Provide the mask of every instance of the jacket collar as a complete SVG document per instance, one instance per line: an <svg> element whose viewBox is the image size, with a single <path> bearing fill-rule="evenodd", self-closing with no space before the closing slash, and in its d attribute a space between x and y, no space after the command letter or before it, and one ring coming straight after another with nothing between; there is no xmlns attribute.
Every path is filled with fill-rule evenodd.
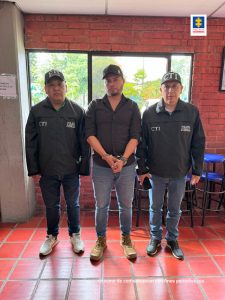
<svg viewBox="0 0 225 300"><path fill-rule="evenodd" d="M162 98L157 104L156 107L156 113L166 112L164 101ZM179 98L178 102L177 103L176 107L174 111L179 111L183 110L183 105L184 105L183 101Z"/></svg>

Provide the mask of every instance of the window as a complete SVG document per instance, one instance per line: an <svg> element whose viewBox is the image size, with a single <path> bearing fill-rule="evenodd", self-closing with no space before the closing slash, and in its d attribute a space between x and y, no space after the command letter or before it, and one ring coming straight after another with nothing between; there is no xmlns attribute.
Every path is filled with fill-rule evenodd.
<svg viewBox="0 0 225 300"><path fill-rule="evenodd" d="M57 69L63 72L67 83L68 88L67 97L70 99L76 101L80 105L85 108L88 104L88 66L87 68L88 63L87 54L59 52L29 52L30 83L31 95L32 104L34 105L44 99L46 96L44 89L44 74L48 71L52 69Z"/></svg>
<svg viewBox="0 0 225 300"><path fill-rule="evenodd" d="M181 99L186 102L189 102L190 100L190 91L191 77L192 57L191 55L172 55L171 58L171 70L180 74L182 80L183 90L182 94L181 95Z"/></svg>
<svg viewBox="0 0 225 300"><path fill-rule="evenodd" d="M125 79L125 83L123 92L125 96L126 96L137 102L138 106L143 111L146 107L159 101L160 97L160 90L159 92L161 78L167 69L167 58L163 57L131 56L92 56L92 91L93 99L101 97L105 94L104 83L102 79L102 71L107 65L112 64L116 64L120 66L124 74Z"/></svg>
<svg viewBox="0 0 225 300"><path fill-rule="evenodd" d="M114 53L88 53L66 52L43 52L34 51L28 52L30 75L30 83L32 104L36 104L46 97L44 90L44 74L51 69L58 69L64 73L68 87L67 97L75 101L84 108L87 108L88 104L92 99L101 98L105 93L104 82L102 79L102 72L105 67L110 64L116 64L120 66L123 71L125 79L125 83L123 92L128 97L136 101L142 112L149 106L159 101L161 97L160 90L160 81L164 73L170 70L177 72L181 75L184 88L181 97L182 100L189 101L191 81L192 61L192 55L188 54L181 55L159 54L136 54L124 53L123 55Z"/></svg>

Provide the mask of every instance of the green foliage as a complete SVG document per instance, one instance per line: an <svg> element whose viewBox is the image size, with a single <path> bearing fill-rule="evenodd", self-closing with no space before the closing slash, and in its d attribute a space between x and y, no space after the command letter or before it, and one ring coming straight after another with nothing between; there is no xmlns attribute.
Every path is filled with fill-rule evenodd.
<svg viewBox="0 0 225 300"><path fill-rule="evenodd" d="M102 79L103 70L110 64L117 64L116 60L112 57L106 57L98 56L94 56L92 62L92 99L102 98L105 93L106 93L104 85L104 81Z"/></svg>
<svg viewBox="0 0 225 300"><path fill-rule="evenodd" d="M84 107L87 107L88 84L87 63L87 54L67 53L55 53L33 52L29 52L30 76L32 99L32 103L35 104L43 100L46 96L44 89L44 74L51 69L57 69L63 72L68 86L67 97L76 101ZM125 82L123 93L128 97L137 102L140 108L144 105L146 100L153 98L160 98L159 88L160 84L160 80L146 81L147 75L143 69L138 69L136 73L134 74L132 82ZM110 57L94 56L92 62L92 97L89 101L103 96L105 93L104 81L102 79L102 72L104 68L110 64L118 64L114 57Z"/></svg>
<svg viewBox="0 0 225 300"><path fill-rule="evenodd" d="M180 74L182 81L183 87L183 91L181 95L181 99L188 102L189 100L189 90L190 76L191 58L190 56L179 56L174 55L172 58L171 62L172 62L171 66L171 70Z"/></svg>
<svg viewBox="0 0 225 300"><path fill-rule="evenodd" d="M42 53L32 52L29 53L31 90L32 92L32 103L35 104L41 101L46 97L44 89L44 74L48 71L52 69L57 69L63 72L67 83L68 87L67 97L73 100L78 102L83 105L85 105L86 100L88 92L87 89L87 54L67 53Z"/></svg>

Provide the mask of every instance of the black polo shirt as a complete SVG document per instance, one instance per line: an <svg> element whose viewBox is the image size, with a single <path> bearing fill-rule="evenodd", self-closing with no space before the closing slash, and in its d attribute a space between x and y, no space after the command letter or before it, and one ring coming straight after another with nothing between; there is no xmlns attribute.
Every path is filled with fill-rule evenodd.
<svg viewBox="0 0 225 300"><path fill-rule="evenodd" d="M90 136L95 136L100 142L105 151L110 154L114 156L123 155L126 147L130 139L136 139L139 141L141 129L141 117L139 109L136 103L123 95L115 111L113 111L107 96L106 94L102 99L93 100L90 104L86 113L85 128L86 126L86 139ZM94 152L93 159L97 164L102 166L109 167L107 163L96 153ZM135 161L134 155L130 155L127 165L129 165Z"/></svg>

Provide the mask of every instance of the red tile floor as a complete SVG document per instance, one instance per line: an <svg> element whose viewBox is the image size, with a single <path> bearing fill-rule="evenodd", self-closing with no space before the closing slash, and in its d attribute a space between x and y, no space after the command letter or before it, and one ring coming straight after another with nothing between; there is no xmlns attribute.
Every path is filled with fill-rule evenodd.
<svg viewBox="0 0 225 300"><path fill-rule="evenodd" d="M95 241L94 212L81 211L82 236L85 243L85 253L80 256L74 254L67 236L66 217L63 212L59 237L60 242L49 256L43 259L38 258L39 248L45 236L45 219L43 215L34 217L27 223L19 224L8 224L0 223L0 300L11 300L16 299L20 300L33 299L60 300L65 299L100 300L131 300L136 299L141 300L182 299L180 300L201 299L221 300L225 298L225 223L223 213L207 216L205 227L200 227L200 216L196 215L194 219L195 224L194 228L189 227L190 219L188 215L182 216L180 224L180 236L179 240L185 255L185 261L180 261L175 258L164 247L156 257L148 257L145 252L148 241L148 216L146 212L142 212L140 227L135 227L135 215L132 236L139 257L133 262L129 261L125 258L119 242L120 236L117 213L110 211L109 226L107 235L108 241L108 246L103 260L98 263L91 263L89 257L90 251Z"/></svg>

